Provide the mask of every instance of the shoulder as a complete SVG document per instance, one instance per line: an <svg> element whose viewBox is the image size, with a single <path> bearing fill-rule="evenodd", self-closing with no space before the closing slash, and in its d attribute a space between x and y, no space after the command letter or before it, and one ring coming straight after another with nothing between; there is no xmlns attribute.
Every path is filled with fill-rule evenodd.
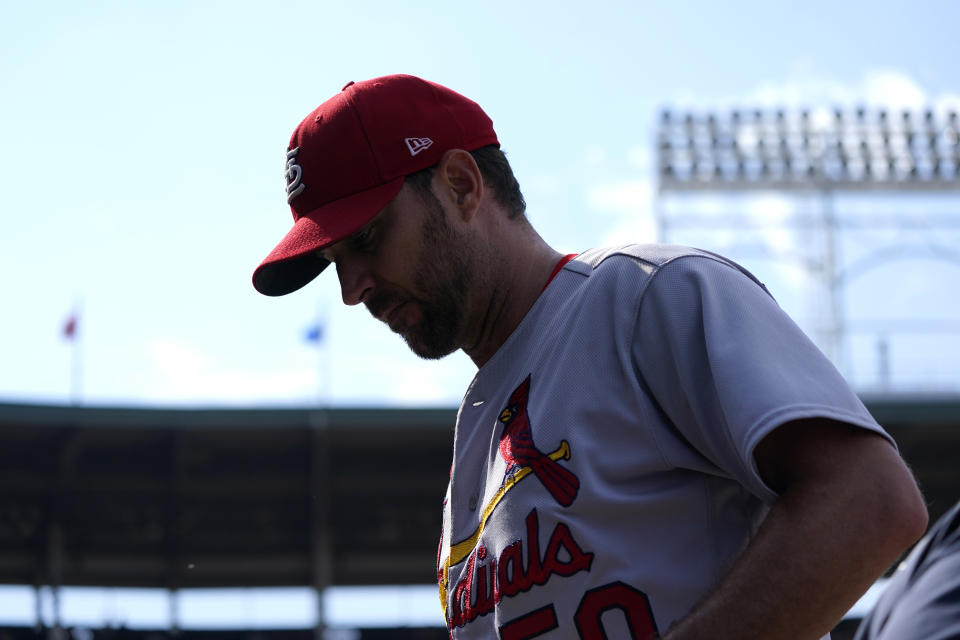
<svg viewBox="0 0 960 640"><path fill-rule="evenodd" d="M739 279L745 278L765 291L766 287L750 272L731 260L713 252L686 246L659 244L631 244L615 247L608 247L588 250L580 254L568 264L568 268L597 281L612 280L629 283L635 288L638 284L642 290L655 280L691 276L708 281L717 273L721 279L732 277ZM661 276L661 272L669 272L670 276L666 278Z"/></svg>
<svg viewBox="0 0 960 640"><path fill-rule="evenodd" d="M723 260L720 256L702 250L684 246L661 244L631 244L619 246L591 249L576 256L575 261L588 266L594 270L602 268L611 268L627 264L644 265L647 270L656 270L668 263L681 258L691 256L707 256Z"/></svg>

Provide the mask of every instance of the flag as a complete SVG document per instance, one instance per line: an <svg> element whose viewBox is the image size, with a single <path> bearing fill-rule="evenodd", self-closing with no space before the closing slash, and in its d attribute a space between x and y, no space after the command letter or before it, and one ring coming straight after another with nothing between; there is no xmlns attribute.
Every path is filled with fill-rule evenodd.
<svg viewBox="0 0 960 640"><path fill-rule="evenodd" d="M71 341L75 338L77 330L77 318L75 313L71 313L64 324L62 331L62 335L66 340Z"/></svg>
<svg viewBox="0 0 960 640"><path fill-rule="evenodd" d="M316 344L320 344L323 340L323 328L322 323L318 322L307 328L304 334L304 339L309 342Z"/></svg>

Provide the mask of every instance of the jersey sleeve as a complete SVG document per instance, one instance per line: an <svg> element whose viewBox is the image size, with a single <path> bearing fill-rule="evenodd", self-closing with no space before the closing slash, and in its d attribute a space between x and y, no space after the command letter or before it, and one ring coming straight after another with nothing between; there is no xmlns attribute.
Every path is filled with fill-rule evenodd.
<svg viewBox="0 0 960 640"><path fill-rule="evenodd" d="M717 472L732 477L764 501L772 502L777 496L761 479L752 452L763 437L787 421L805 418L828 418L878 432L889 439L829 360L779 307L763 286L736 265L711 256L695 255L675 259L658 268L641 297L632 347L637 374L676 431L661 452L668 461L683 465L685 459L673 442L685 442L716 467Z"/></svg>

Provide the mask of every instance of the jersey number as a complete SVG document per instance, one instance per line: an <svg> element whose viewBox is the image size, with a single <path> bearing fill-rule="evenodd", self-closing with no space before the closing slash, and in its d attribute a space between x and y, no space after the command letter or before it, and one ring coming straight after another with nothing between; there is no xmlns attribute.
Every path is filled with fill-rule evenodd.
<svg viewBox="0 0 960 640"><path fill-rule="evenodd" d="M601 616L607 612L618 608L623 614L630 631L630 638L637 640L650 640L659 637L646 594L620 581L616 581L586 592L582 598L574 616L574 622L581 640L608 640ZM557 627L558 623L555 610L552 604L533 611L500 627L501 640L529 640Z"/></svg>

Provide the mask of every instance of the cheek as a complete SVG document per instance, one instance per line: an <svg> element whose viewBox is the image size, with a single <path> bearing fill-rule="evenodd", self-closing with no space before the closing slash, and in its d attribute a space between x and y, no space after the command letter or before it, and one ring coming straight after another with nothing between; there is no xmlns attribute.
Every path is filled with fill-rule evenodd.
<svg viewBox="0 0 960 640"><path fill-rule="evenodd" d="M430 271L428 259L436 259L436 252L425 246L420 242L420 236L413 237L409 235L396 238L381 254L379 259L380 273L387 283L413 294L419 293L419 286L430 279L426 276Z"/></svg>
<svg viewBox="0 0 960 640"><path fill-rule="evenodd" d="M415 293L416 287L418 267L418 260L417 256L394 247L380 253L371 265L377 281L378 288L388 292L400 292Z"/></svg>

